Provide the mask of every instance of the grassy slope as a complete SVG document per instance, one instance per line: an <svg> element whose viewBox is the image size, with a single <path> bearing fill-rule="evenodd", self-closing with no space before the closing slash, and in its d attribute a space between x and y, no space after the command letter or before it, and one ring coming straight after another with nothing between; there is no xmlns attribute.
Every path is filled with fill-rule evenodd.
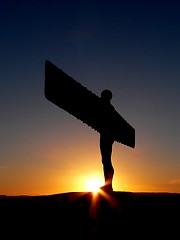
<svg viewBox="0 0 180 240"><path fill-rule="evenodd" d="M1 234L5 234L6 238L10 237L22 239L30 238L37 239L47 238L52 239L56 238L61 239L133 239L161 239L169 237L169 239L178 239L179 233L180 199L180 194L166 193L141 193L119 192L115 192L110 196L104 196L100 194L95 197L90 193L67 193L43 196L0 196L0 203L1 227Z"/></svg>

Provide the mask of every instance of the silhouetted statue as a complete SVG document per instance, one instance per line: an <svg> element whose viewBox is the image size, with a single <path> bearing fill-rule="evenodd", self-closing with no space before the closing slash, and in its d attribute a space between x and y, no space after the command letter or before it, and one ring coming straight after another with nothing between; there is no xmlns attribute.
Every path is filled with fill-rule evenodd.
<svg viewBox="0 0 180 240"><path fill-rule="evenodd" d="M113 177L114 173L114 169L112 165L111 157L112 151L112 146L114 142L114 139L108 127L109 126L110 116L111 109L115 110L114 109L110 102L112 98L112 93L111 91L106 89L107 90L103 90L101 94L101 99L106 106L106 118L103 119L102 124L102 129L100 133L100 150L102 158L103 169L104 173L105 184L101 189L107 192L109 192L113 191L112 184Z"/></svg>
<svg viewBox="0 0 180 240"><path fill-rule="evenodd" d="M112 146L114 141L116 141L127 146L134 148L135 146L135 130L115 109L110 103L112 96L112 92L106 89L102 92L100 97L96 95L89 90L64 72L53 64L50 61L46 60L45 65L45 97L50 101L59 107L71 114L75 117L95 130L100 133L100 148L102 159L103 168L104 172L105 184L102 188L106 191L112 191L112 182L114 171L111 160Z"/></svg>

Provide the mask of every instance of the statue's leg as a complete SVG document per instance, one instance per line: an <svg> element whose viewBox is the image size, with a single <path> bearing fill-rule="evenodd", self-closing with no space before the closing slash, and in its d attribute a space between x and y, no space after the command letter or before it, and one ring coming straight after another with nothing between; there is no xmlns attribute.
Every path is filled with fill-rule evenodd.
<svg viewBox="0 0 180 240"><path fill-rule="evenodd" d="M113 191L112 184L114 172L114 168L113 168L111 160L112 148L113 141L110 140L110 138L101 138L100 144L100 148L101 152L102 160L104 174L105 184L101 189L106 191L106 190L110 192L111 191Z"/></svg>
<svg viewBox="0 0 180 240"><path fill-rule="evenodd" d="M111 163L110 165L108 164L106 165L104 165L104 172L105 184L106 188L110 190L111 191L113 191L112 183L114 174L114 169Z"/></svg>

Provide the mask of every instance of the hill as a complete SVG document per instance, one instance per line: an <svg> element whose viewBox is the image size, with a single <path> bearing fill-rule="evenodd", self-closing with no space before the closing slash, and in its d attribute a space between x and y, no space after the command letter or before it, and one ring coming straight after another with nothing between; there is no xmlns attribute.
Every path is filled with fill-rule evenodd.
<svg viewBox="0 0 180 240"><path fill-rule="evenodd" d="M71 192L59 194L36 196L0 196L1 233L5 239L11 239L15 238L22 239L30 238L36 239L40 238L59 239L130 239L161 239L165 238L176 239L179 234L180 198L180 194L174 193L143 193L121 192L114 192L110 195L106 194L99 194L95 196L90 192Z"/></svg>

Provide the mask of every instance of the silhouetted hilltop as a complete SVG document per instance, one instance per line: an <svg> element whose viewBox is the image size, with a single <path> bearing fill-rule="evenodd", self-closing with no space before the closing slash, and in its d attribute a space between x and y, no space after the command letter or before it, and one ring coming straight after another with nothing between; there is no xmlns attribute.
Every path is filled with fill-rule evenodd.
<svg viewBox="0 0 180 240"><path fill-rule="evenodd" d="M59 194L38 196L0 196L1 234L5 234L6 239L10 237L21 239L31 238L36 239L40 238L59 239L133 239L162 239L165 237L171 239L176 239L179 234L180 198L180 194L172 193L142 193L120 192L114 192L110 195L106 194L99 194L95 196L89 192L72 192Z"/></svg>

